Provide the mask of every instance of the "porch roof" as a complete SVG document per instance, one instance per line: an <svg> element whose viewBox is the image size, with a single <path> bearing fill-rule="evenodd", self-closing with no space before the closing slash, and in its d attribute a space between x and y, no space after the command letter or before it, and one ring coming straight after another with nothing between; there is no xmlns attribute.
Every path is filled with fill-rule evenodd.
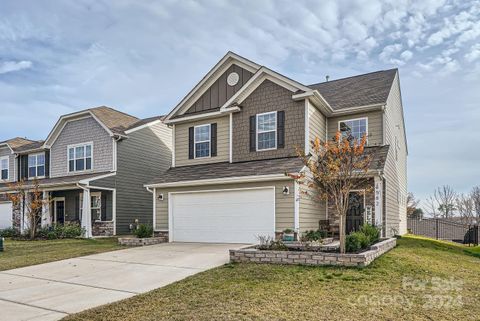
<svg viewBox="0 0 480 321"><path fill-rule="evenodd" d="M59 186L57 187L68 185L74 185L85 179L89 179L103 176L112 172L96 172L98 173L93 173L74 175L66 176L51 178L39 179L38 182L40 188L47 188L54 187ZM10 191L15 189L9 185L13 183L0 183L0 191ZM34 184L33 185L34 180L25 181L24 188L33 188Z"/></svg>

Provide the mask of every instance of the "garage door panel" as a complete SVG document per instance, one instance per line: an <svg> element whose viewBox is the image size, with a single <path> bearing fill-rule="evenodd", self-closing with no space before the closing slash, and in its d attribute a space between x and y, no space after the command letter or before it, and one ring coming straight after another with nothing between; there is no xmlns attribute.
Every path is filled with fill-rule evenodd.
<svg viewBox="0 0 480 321"><path fill-rule="evenodd" d="M0 203L0 229L11 228L12 226L12 203L8 202L10 203Z"/></svg>
<svg viewBox="0 0 480 321"><path fill-rule="evenodd" d="M173 240L182 242L218 242L249 243L256 242L257 235L274 235L274 189L269 187L264 189L242 190L208 192L175 194L171 196Z"/></svg>

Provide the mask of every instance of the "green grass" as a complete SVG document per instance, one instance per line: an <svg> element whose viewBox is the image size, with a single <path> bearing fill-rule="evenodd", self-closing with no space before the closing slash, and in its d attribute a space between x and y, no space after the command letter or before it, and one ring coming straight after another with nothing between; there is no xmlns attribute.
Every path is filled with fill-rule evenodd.
<svg viewBox="0 0 480 321"><path fill-rule="evenodd" d="M95 321L122 320L126 321L183 320L205 321L224 320L371 320L477 320L480 313L480 259L467 254L466 250L476 254L480 250L444 242L409 236L399 239L396 248L378 259L372 265L363 269L331 267L312 267L242 264L231 264L199 274L157 290L122 301L66 317L70 321L88 320ZM450 289L443 292L432 289L432 277L456 282L461 291ZM404 277L427 283L424 290L402 287ZM446 306L447 299L457 300L461 295L461 304ZM438 304L429 305L427 299L433 295Z"/></svg>
<svg viewBox="0 0 480 321"><path fill-rule="evenodd" d="M4 252L0 252L0 271L60 260L81 256L110 251L123 248L118 245L117 238L103 238L99 239L73 239L51 240L17 241L7 239L5 242L5 248Z"/></svg>

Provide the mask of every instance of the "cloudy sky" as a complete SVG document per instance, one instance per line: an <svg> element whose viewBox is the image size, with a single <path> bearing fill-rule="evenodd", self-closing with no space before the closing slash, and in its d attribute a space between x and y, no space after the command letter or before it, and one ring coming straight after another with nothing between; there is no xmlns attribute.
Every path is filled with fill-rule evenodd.
<svg viewBox="0 0 480 321"><path fill-rule="evenodd" d="M34 139L44 139L59 115L93 106L108 105L140 117L145 117L167 113L227 51L231 50L306 84L323 81L328 74L333 79L388 68L399 67L409 146L409 189L424 199L437 185L448 184L463 192L480 183L480 142L478 125L480 121L480 0L365 1L270 1L266 0L220 1L77 0L73 1L1 0L0 8L0 141L15 136L24 136Z"/></svg>

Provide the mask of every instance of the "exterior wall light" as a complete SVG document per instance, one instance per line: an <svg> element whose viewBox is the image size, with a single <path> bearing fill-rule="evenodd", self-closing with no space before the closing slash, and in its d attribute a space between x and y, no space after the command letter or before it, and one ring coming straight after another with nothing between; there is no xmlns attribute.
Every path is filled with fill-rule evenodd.
<svg viewBox="0 0 480 321"><path fill-rule="evenodd" d="M163 201L164 200L164 196L163 193L162 193L158 195L158 199L159 201Z"/></svg>
<svg viewBox="0 0 480 321"><path fill-rule="evenodd" d="M283 191L282 191L284 195L289 195L289 187L288 186L284 186L283 189Z"/></svg>

